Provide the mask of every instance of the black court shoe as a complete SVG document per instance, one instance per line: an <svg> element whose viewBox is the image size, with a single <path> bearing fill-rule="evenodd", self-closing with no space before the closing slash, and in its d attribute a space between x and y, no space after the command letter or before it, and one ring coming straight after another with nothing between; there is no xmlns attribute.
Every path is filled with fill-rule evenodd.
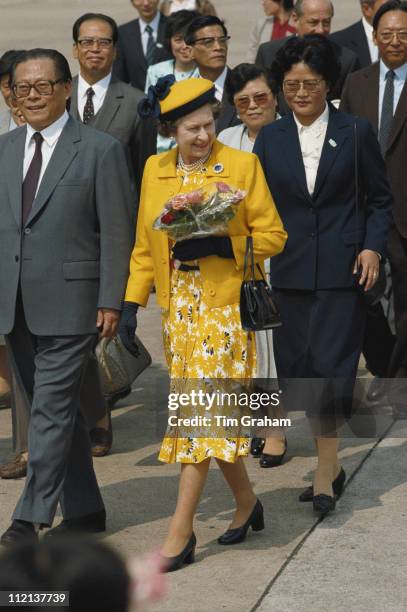
<svg viewBox="0 0 407 612"><path fill-rule="evenodd" d="M335 498L338 499L341 497L346 479L346 474L342 466L338 475L334 481L333 480L332 486ZM312 502L314 498L313 491L313 486L308 487L300 494L299 499L300 502Z"/></svg>
<svg viewBox="0 0 407 612"><path fill-rule="evenodd" d="M263 453L260 458L259 463L260 467L265 468L270 468L277 467L281 465L287 451L287 439L285 439L285 444L283 453L279 455L274 455Z"/></svg>
<svg viewBox="0 0 407 612"><path fill-rule="evenodd" d="M265 439L261 438L254 438L251 440L250 451L251 455L254 457L259 457L262 453L265 443Z"/></svg>
<svg viewBox="0 0 407 612"><path fill-rule="evenodd" d="M260 531L264 529L264 510L261 503L258 499L247 521L240 527L232 529L228 529L223 535L218 538L218 543L224 545L230 545L239 543L245 540L249 527L251 527L253 531Z"/></svg>
<svg viewBox="0 0 407 612"><path fill-rule="evenodd" d="M182 568L186 564L192 564L195 560L196 537L193 532L191 536L185 547L180 554L174 557L164 557L165 565L164 572L170 572L178 570Z"/></svg>
<svg viewBox="0 0 407 612"><path fill-rule="evenodd" d="M331 496L324 494L320 494L313 497L313 508L314 512L323 516L327 515L327 514L335 509L336 505L336 496Z"/></svg>

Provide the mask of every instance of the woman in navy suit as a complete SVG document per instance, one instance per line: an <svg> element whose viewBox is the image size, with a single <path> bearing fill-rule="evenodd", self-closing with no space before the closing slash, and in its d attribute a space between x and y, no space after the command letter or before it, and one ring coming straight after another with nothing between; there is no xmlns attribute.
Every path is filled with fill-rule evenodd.
<svg viewBox="0 0 407 612"><path fill-rule="evenodd" d="M315 436L318 461L313 483L300 497L301 501L313 501L315 511L323 515L335 508L335 503L343 489L345 474L338 460L338 440L335 423L338 416L349 416L349 397L352 393L362 347L365 321L365 301L362 293L371 289L377 280L380 258L384 257L387 234L392 221L390 209L392 200L378 143L369 122L337 111L327 100L328 93L339 75L340 69L329 41L320 35L291 38L278 53L271 69L272 76L282 90L292 112L278 121L263 128L259 134L254 148L263 166L269 186L288 234L285 250L273 259L271 266L271 281L280 308L283 326L274 332L275 359L279 378L311 378L304 398ZM358 213L356 205L356 168L358 168ZM358 161L355 165L355 141L357 141ZM342 390L338 401L337 390Z"/></svg>

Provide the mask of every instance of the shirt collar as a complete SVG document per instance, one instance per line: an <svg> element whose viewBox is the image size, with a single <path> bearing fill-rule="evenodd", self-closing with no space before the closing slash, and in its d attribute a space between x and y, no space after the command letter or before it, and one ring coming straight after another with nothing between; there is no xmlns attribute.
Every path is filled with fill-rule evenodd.
<svg viewBox="0 0 407 612"><path fill-rule="evenodd" d="M94 90L96 98L100 98L101 96L105 94L108 88L112 77L111 71L107 76L92 85L90 85L79 73L78 80L78 94L79 98L85 98L87 90L88 90L90 86Z"/></svg>
<svg viewBox="0 0 407 612"><path fill-rule="evenodd" d="M146 26L150 25L154 32L158 32L158 26L159 28L160 14L158 10L155 16L152 21L148 23L144 21L141 17L139 17L140 29L142 34L144 34Z"/></svg>
<svg viewBox="0 0 407 612"><path fill-rule="evenodd" d="M406 63L394 70L395 75L397 80L406 81L407 79L407 63ZM380 60L380 81L384 81L387 73L390 69L384 64L383 60Z"/></svg>
<svg viewBox="0 0 407 612"><path fill-rule="evenodd" d="M69 115L65 109L63 114L54 122L40 132L44 140L48 146L52 147L56 142L61 134L64 127L69 118ZM29 142L36 131L31 125L27 124L27 143Z"/></svg>
<svg viewBox="0 0 407 612"><path fill-rule="evenodd" d="M293 112L293 116L299 132L314 131L314 129L325 124L328 124L329 118L329 107L326 102L325 108L323 112L311 125L307 126L302 125L298 120Z"/></svg>

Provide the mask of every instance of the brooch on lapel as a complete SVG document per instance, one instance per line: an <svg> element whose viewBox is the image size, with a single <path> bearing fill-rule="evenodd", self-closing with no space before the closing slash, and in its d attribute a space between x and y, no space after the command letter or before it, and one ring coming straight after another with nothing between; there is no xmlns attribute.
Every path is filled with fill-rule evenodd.
<svg viewBox="0 0 407 612"><path fill-rule="evenodd" d="M328 141L331 146L335 148L337 145L336 141L332 139L331 139Z"/></svg>
<svg viewBox="0 0 407 612"><path fill-rule="evenodd" d="M221 173L224 169L224 166L220 163L216 163L213 167L213 172L217 174Z"/></svg>

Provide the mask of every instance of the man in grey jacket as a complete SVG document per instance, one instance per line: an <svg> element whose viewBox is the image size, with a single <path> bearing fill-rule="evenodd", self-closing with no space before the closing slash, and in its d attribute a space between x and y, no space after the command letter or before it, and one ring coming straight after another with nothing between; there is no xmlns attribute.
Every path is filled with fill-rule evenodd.
<svg viewBox="0 0 407 612"><path fill-rule="evenodd" d="M4 334L28 394L32 399L29 433L29 461L25 487L14 512L12 523L0 540L3 545L12 545L26 538L36 539L38 526L51 526L59 501L63 515L63 523L49 531L50 535L74 531L97 532L105 530L106 514L93 468L89 437L80 409L79 397L82 385L86 385L86 366L99 334L106 338L115 334L128 272L128 264L133 235L132 214L134 209L125 157L121 143L111 137L79 123L66 113L66 103L71 94L71 74L66 59L58 51L35 49L21 55L13 68L12 89L28 125L0 137L0 259L0 333Z"/></svg>

